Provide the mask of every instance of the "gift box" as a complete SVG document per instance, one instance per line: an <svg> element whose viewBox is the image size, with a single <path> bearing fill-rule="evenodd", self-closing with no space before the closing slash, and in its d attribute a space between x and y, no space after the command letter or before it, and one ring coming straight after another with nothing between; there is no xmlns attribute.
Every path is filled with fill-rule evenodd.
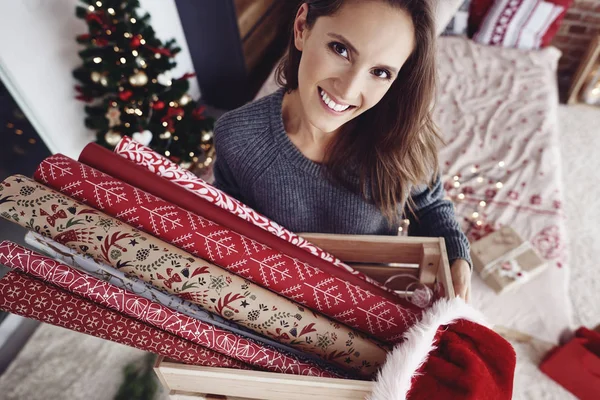
<svg viewBox="0 0 600 400"><path fill-rule="evenodd" d="M546 262L540 257L528 241L523 240L513 229L504 225L502 228L485 236L481 239L471 244L471 254L474 268L486 283L499 294L522 284L544 270L547 266Z"/></svg>
<svg viewBox="0 0 600 400"><path fill-rule="evenodd" d="M575 332L575 337L565 344L557 347L550 351L540 364L540 369L547 375L566 389L582 400L594 400L599 398L600 394L600 333L584 328L580 328Z"/></svg>

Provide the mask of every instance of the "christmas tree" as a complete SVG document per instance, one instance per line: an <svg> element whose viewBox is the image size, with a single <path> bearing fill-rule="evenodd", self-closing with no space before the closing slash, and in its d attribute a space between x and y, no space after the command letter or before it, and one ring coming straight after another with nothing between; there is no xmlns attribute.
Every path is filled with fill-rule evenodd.
<svg viewBox="0 0 600 400"><path fill-rule="evenodd" d="M214 120L204 116L204 108L188 95L190 73L174 79L169 72L176 66L174 58L180 50L173 39L164 43L155 37L155 32L149 24L150 15L139 15L139 0L82 0L82 4L75 9L77 17L86 20L88 33L77 36L77 42L85 47L79 54L83 61L82 65L73 72L74 77L81 83L75 86L78 93L76 98L87 103L85 125L97 132L97 142L108 148L114 147L123 135L130 136L187 168L194 164L207 165L213 160L212 131Z"/></svg>

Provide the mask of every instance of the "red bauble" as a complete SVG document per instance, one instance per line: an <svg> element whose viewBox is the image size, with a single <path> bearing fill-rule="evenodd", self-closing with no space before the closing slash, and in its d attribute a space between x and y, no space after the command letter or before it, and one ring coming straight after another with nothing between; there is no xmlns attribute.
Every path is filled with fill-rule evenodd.
<svg viewBox="0 0 600 400"><path fill-rule="evenodd" d="M165 107L165 103L162 101L156 101L152 106L152 108L156 110L160 110L164 108Z"/></svg>
<svg viewBox="0 0 600 400"><path fill-rule="evenodd" d="M205 110L205 106L201 106L197 108L192 112L192 116L197 120L204 120L205 118L205 116L203 114Z"/></svg>
<svg viewBox="0 0 600 400"><path fill-rule="evenodd" d="M133 49L137 48L141 45L141 41L139 37L138 36L135 36L131 39L130 44Z"/></svg>
<svg viewBox="0 0 600 400"><path fill-rule="evenodd" d="M127 90L119 93L118 96L120 100L125 101L129 100L129 99L133 94L133 92L128 90Z"/></svg>
<svg viewBox="0 0 600 400"><path fill-rule="evenodd" d="M104 47L104 46L108 45L108 40L107 40L103 38L97 38L96 41L96 45L100 47Z"/></svg>

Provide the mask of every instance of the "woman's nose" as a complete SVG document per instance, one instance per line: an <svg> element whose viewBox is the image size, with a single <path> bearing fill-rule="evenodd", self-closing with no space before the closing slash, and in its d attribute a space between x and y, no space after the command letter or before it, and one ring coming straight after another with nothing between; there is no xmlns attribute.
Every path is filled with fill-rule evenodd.
<svg viewBox="0 0 600 400"><path fill-rule="evenodd" d="M361 93L362 87L362 80L354 71L350 71L336 78L334 86L335 91L334 96L338 96L338 100L346 104L352 105L356 105Z"/></svg>

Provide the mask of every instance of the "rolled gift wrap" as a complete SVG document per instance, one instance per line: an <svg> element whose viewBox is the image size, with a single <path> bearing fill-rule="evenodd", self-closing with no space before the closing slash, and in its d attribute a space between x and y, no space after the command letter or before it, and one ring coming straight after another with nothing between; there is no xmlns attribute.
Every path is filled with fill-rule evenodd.
<svg viewBox="0 0 600 400"><path fill-rule="evenodd" d="M320 315L254 284L136 229L23 176L12 176L0 183L0 215L29 229L49 237L58 242L89 255L128 274L134 274L146 282L203 306L207 310L295 348L315 354L344 369L369 377L378 369L386 355L386 347ZM120 195L112 185L97 190L107 202L121 201ZM54 174L67 173L65 169L52 169ZM135 222L141 218L132 216Z"/></svg>
<svg viewBox="0 0 600 400"><path fill-rule="evenodd" d="M251 369L243 363L155 328L67 292L49 284L15 271L9 271L0 281L0 309L25 317L133 347L167 357L187 364L216 367Z"/></svg>
<svg viewBox="0 0 600 400"><path fill-rule="evenodd" d="M385 341L393 342L400 341L406 329L417 321L422 309L403 298L394 303L319 269L276 251L252 238L226 228L204 217L194 214L139 189L62 155L54 155L44 160L36 171L35 179L76 199L99 209L124 222L132 224L153 235L186 251L311 309L322 313L332 319ZM58 168L66 173L62 174L51 173Z"/></svg>
<svg viewBox="0 0 600 400"><path fill-rule="evenodd" d="M155 179L147 186L140 188L199 215L204 209L213 221L235 231L240 225L239 217L250 224L245 224L246 231L240 232L270 246L276 250L291 256L373 293L395 302L400 300L391 290L349 266L330 254L293 233L239 201L200 179L190 171L183 168L149 148L124 136L114 150L116 154L131 161L156 175L166 179L191 193L195 197L183 196L168 189L166 185L159 185ZM126 177L131 173L139 173L107 156L109 151L94 143L85 147L79 158L80 161L124 181L134 182ZM275 237L261 233L258 229L268 232ZM219 212L216 207L228 212ZM183 203L186 198L190 200Z"/></svg>
<svg viewBox="0 0 600 400"><path fill-rule="evenodd" d="M8 241L0 242L0 263L56 286L62 289L147 324L229 357L266 371L299 375L330 377L338 377L322 370L313 364L304 363L279 351L269 348L230 332L187 316L88 275L60 262Z"/></svg>
<svg viewBox="0 0 600 400"><path fill-rule="evenodd" d="M305 353L260 335L231 321L226 320L219 316L208 312L198 305L182 299L175 295L166 293L134 276L127 276L122 272L108 265L98 262L89 256L81 254L51 239L30 231L25 235L25 242L37 250L72 267L76 268L96 278L100 279L118 287L179 312L190 317L214 326L237 334L275 348L294 356L300 360L314 362L325 369L340 375L339 368L334 368L316 356Z"/></svg>

